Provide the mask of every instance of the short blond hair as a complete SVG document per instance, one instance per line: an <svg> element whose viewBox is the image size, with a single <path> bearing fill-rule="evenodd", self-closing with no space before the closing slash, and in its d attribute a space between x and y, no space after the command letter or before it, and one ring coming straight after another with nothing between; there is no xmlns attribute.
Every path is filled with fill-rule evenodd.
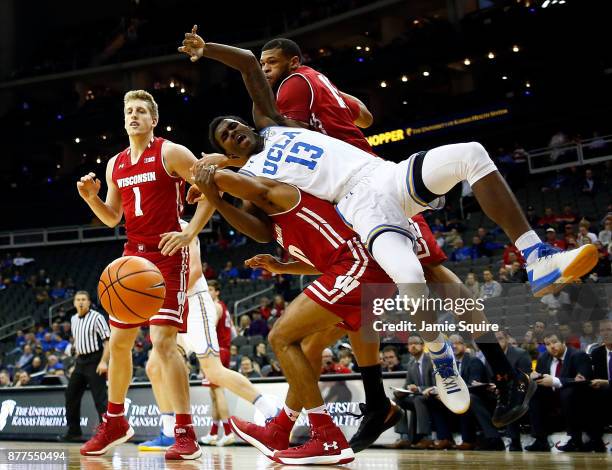
<svg viewBox="0 0 612 470"><path fill-rule="evenodd" d="M131 90L124 95L124 105L131 100L140 100L144 101L148 104L149 110L152 116L155 120L159 120L158 106L153 96L148 92L144 90Z"/></svg>

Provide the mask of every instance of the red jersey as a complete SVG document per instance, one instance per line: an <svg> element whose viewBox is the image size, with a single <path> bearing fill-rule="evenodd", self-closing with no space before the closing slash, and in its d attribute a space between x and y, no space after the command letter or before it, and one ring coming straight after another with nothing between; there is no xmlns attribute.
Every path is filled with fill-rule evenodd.
<svg viewBox="0 0 612 470"><path fill-rule="evenodd" d="M226 305L223 301L219 301L222 308L222 312L221 316L218 321L216 326L216 330L218 342L221 349L229 349L231 345L231 339L232 322Z"/></svg>
<svg viewBox="0 0 612 470"><path fill-rule="evenodd" d="M281 82L277 91L277 106L281 114L288 118L308 123L311 129L346 142L367 152L373 153L372 149L359 128L353 123L358 117L360 112L358 104L352 100L343 98L338 90L325 75L307 66L300 66L290 75Z"/></svg>
<svg viewBox="0 0 612 470"><path fill-rule="evenodd" d="M277 241L293 257L313 266L321 273L329 271L332 266L342 260L347 254L353 259L347 242L352 240L355 244L362 245L357 236L342 220L336 211L333 205L300 190L300 200L296 206L289 211L275 215L269 215L273 223L274 235Z"/></svg>
<svg viewBox="0 0 612 470"><path fill-rule="evenodd" d="M112 172L112 180L117 186L121 195L123 210L128 241L139 245L143 245L151 250L158 246L162 232L181 231L179 220L182 214L184 205L185 181L181 178L170 175L165 168L162 156L162 145L165 139L154 137L136 163L132 165L129 147L117 155Z"/></svg>

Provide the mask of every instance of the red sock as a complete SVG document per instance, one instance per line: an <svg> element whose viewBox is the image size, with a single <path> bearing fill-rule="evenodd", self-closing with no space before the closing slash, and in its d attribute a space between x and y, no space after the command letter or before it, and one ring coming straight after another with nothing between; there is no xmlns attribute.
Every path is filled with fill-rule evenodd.
<svg viewBox="0 0 612 470"><path fill-rule="evenodd" d="M122 403L113 403L109 401L108 403L107 410L107 416L112 418L115 417L119 416L123 416L124 412L124 404Z"/></svg>
<svg viewBox="0 0 612 470"><path fill-rule="evenodd" d="M316 428L334 424L332 419L330 415L326 413L308 413L308 418L312 426Z"/></svg>
<svg viewBox="0 0 612 470"><path fill-rule="evenodd" d="M210 435L217 435L218 433L218 425L216 421L214 421L211 427L210 431Z"/></svg>
<svg viewBox="0 0 612 470"><path fill-rule="evenodd" d="M192 425L192 421L191 416L190 414L176 414L175 417L176 426L185 426Z"/></svg>
<svg viewBox="0 0 612 470"><path fill-rule="evenodd" d="M232 431L229 423L228 420L223 420L222 422L224 430L224 435L228 435L231 434Z"/></svg>
<svg viewBox="0 0 612 470"><path fill-rule="evenodd" d="M290 432L292 429L296 421L292 421L287 414L284 409L281 409L281 410L275 419L275 422L288 432Z"/></svg>

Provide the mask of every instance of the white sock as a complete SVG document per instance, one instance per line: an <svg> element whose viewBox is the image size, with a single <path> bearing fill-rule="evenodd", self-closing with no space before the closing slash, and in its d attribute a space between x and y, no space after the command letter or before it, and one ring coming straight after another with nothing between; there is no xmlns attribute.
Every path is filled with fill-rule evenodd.
<svg viewBox="0 0 612 470"><path fill-rule="evenodd" d="M306 410L307 414L325 414L329 415L329 413L326 407L326 404L324 404L320 406L315 408Z"/></svg>
<svg viewBox="0 0 612 470"><path fill-rule="evenodd" d="M162 429L162 433L167 437L174 437L175 418L174 413L161 413Z"/></svg>
<svg viewBox="0 0 612 470"><path fill-rule="evenodd" d="M519 237L514 244L518 249L522 252L533 246L543 242L542 241L534 230L529 230ZM531 263L537 259L537 253L534 249L528 256L526 260L527 263Z"/></svg>
<svg viewBox="0 0 612 470"><path fill-rule="evenodd" d="M425 343L429 351L431 357L437 357L444 356L448 353L445 348L446 346L446 342L445 338L442 333L439 333L438 337L432 341L426 341Z"/></svg>
<svg viewBox="0 0 612 470"><path fill-rule="evenodd" d="M288 418L292 421L296 421L299 416L300 412L298 411L293 410L287 407L286 403L283 407L284 411Z"/></svg>
<svg viewBox="0 0 612 470"><path fill-rule="evenodd" d="M277 415L279 410L272 400L260 394L256 398L253 403L257 410L258 410L263 414L266 419L273 417Z"/></svg>

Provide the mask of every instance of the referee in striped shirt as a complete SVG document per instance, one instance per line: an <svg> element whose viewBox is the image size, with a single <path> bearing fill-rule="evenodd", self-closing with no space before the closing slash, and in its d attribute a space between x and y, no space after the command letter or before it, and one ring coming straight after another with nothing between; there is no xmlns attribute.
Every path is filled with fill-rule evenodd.
<svg viewBox="0 0 612 470"><path fill-rule="evenodd" d="M73 353L77 354L75 367L71 375L65 396L66 402L66 416L68 428L67 434L61 436L61 441L81 441L82 435L80 424L80 417L81 400L88 384L100 419L107 407L107 395L106 376L110 352L108 345L110 334L110 329L104 316L91 308L91 301L88 291L78 291L75 295L73 304L77 312L71 319L71 328L74 338Z"/></svg>

